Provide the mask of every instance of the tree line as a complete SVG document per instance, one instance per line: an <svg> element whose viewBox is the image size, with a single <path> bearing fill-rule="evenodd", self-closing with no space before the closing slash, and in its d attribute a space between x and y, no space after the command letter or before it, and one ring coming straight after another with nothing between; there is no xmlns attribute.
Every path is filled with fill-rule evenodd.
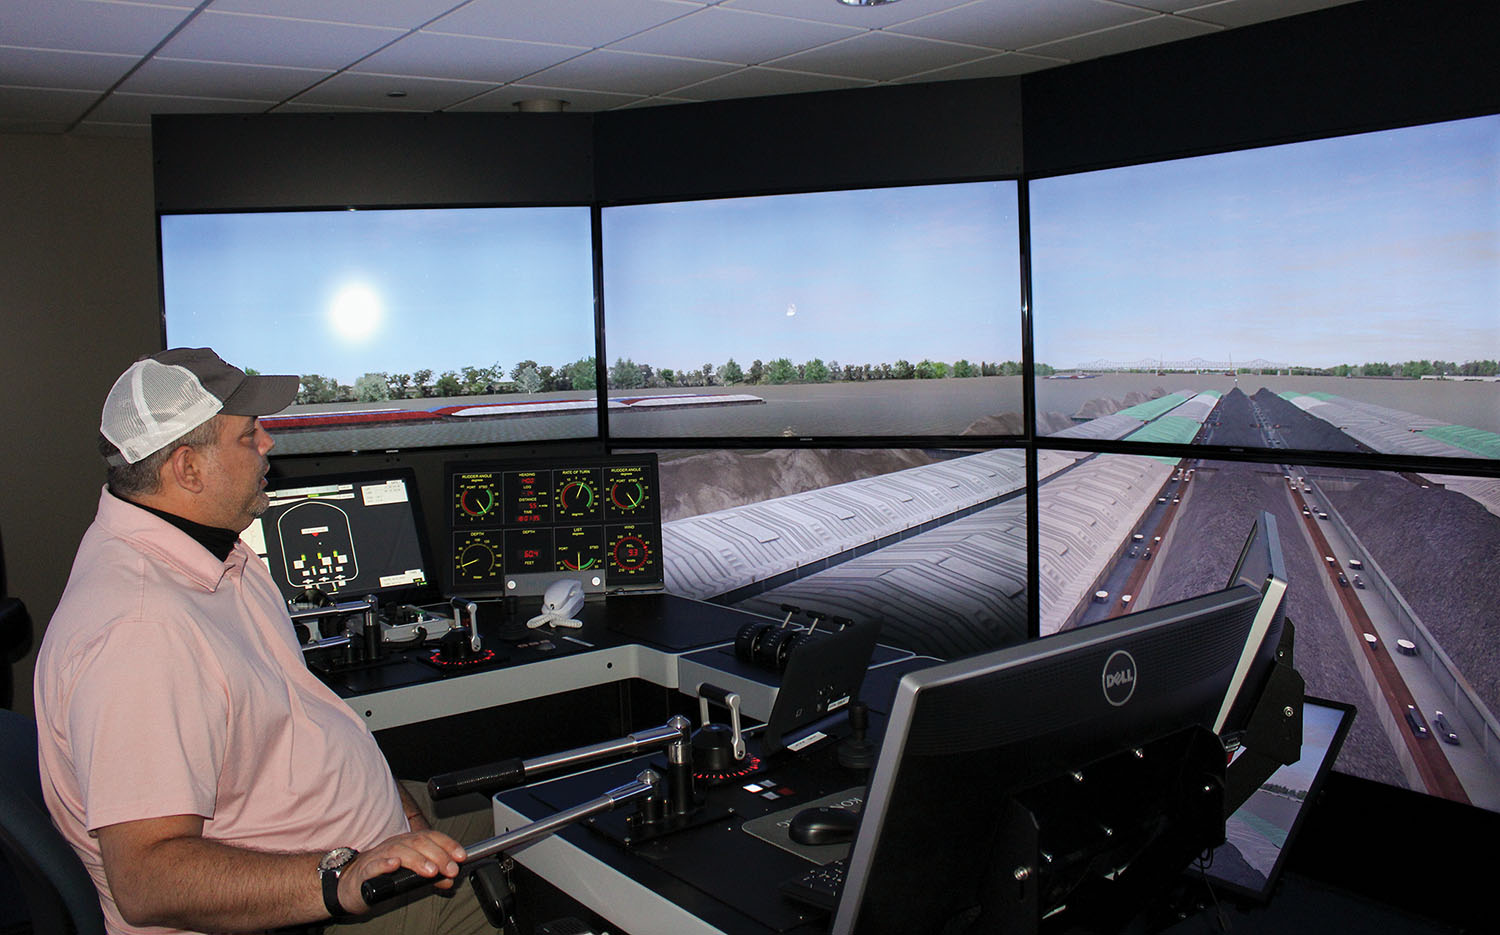
<svg viewBox="0 0 1500 935"><path fill-rule="evenodd" d="M1500 376L1500 363L1495 360L1478 360L1461 363L1437 360L1416 360L1396 363L1382 362L1369 362L1361 364L1342 364L1327 368L1294 366L1290 367L1236 367L1232 372L1248 375L1275 376L1281 375L1302 376L1371 377L1417 379L1427 376L1465 377L1472 376ZM1132 367L1121 372L1147 373L1156 371L1155 367ZM1194 372L1167 368L1169 373Z"/></svg>
<svg viewBox="0 0 1500 935"><path fill-rule="evenodd" d="M659 368L621 357L606 371L607 388L621 390L657 388L847 382L883 380L937 379L1020 375L1023 367L1016 361L974 363L963 359L951 363L924 359L915 363L902 359L893 363L846 365L817 358L797 364L785 357L768 362L754 360L746 369L731 358L718 367L709 362L696 369ZM319 374L301 375L297 403L368 402L397 399L444 398L515 393L530 394L546 392L595 389L597 385L596 358L590 356L562 366L540 365L532 360L522 360L507 372L499 363L485 367L466 366L434 376L432 368L405 373L368 372L349 385ZM1050 366L1038 364L1035 372L1042 377L1054 372Z"/></svg>
<svg viewBox="0 0 1500 935"><path fill-rule="evenodd" d="M540 365L532 360L522 360L507 372L499 363L484 367L463 366L457 370L445 371L435 377L433 369L421 369L408 373L369 372L361 376L351 385L317 374L301 375L297 403L368 402L394 399L447 398L469 396L596 389L596 360L590 356L562 366Z"/></svg>
<svg viewBox="0 0 1500 935"><path fill-rule="evenodd" d="M1023 366L1017 361L973 362L963 359L951 363L926 359L913 363L904 359L889 363L840 364L837 360L816 358L799 363L783 357L766 362L756 358L746 368L731 358L717 368L711 362L693 370L659 367L619 357L607 372L608 389L631 389L743 385L748 386L893 380L964 378L987 376L1019 376ZM1036 374L1047 375L1054 371L1046 365L1037 365Z"/></svg>

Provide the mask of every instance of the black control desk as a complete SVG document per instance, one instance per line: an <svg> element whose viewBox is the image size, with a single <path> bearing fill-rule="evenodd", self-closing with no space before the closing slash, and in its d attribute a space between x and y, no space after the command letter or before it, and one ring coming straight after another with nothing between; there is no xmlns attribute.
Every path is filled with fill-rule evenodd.
<svg viewBox="0 0 1500 935"><path fill-rule="evenodd" d="M735 656L735 636L747 624L779 621L661 592L594 597L576 614L583 627L526 629L536 600L483 603L478 611L482 649L495 655L454 667L438 663L433 646L389 651L376 665L345 668L324 664L321 675L382 740L396 736L404 746L453 746L454 725L485 711L486 724L506 724L531 705L575 693L593 701L593 691L636 680L667 693L693 695L705 681L740 696L746 724L767 721L778 692L779 675ZM814 866L787 837L783 821L802 806L864 785L866 775L836 764L837 735L793 753L767 758L758 774L703 787L711 821L638 849L627 849L597 829L623 825L624 814L609 814L513 853L519 862L623 930L641 933L819 931L821 916L782 899L775 888L780 879ZM595 797L631 779L649 763L665 771L661 755L592 769L500 795L493 804L497 833ZM938 661L878 645L859 697L872 707L872 735L877 735L901 674ZM477 738L461 756L466 766L536 752L496 749ZM537 719L542 736L567 734L572 726L551 708ZM762 885L747 888L735 867L755 866ZM780 847L740 829L748 822L781 839ZM829 734L848 733L843 716L834 716ZM407 760L427 764L424 754L407 749ZM761 743L751 727L751 756L759 753ZM587 709L576 717L607 723ZM626 731L661 723L625 723ZM631 907L625 918L612 917L623 906ZM573 744L551 743L549 753Z"/></svg>
<svg viewBox="0 0 1500 935"><path fill-rule="evenodd" d="M520 864L606 923L610 932L746 935L824 932L828 915L781 896L780 883L846 854L849 845L802 845L791 841L786 827L795 813L817 804L859 809L869 771L840 766L836 751L850 732L842 718L830 717L800 751L762 758L758 739L751 737L745 771L697 781L702 813L693 826L653 840L633 841L627 818L631 806L601 815L509 853ZM664 757L646 756L501 793L493 798L496 832L501 834L598 796L635 778L646 767L665 774ZM903 673L932 664L932 659L909 657L873 665L860 694L871 709L871 737L878 738L897 683Z"/></svg>

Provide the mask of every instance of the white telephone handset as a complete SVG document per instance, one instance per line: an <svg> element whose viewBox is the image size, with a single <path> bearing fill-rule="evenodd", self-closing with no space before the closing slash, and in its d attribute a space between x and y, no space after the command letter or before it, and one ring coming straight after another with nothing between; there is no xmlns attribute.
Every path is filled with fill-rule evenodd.
<svg viewBox="0 0 1500 935"><path fill-rule="evenodd" d="M585 598L582 586L578 581L571 579L563 579L554 582L547 588L543 596L542 613L530 619L526 625L530 628L536 628L544 625L557 627L582 628L582 622L571 616L583 606Z"/></svg>

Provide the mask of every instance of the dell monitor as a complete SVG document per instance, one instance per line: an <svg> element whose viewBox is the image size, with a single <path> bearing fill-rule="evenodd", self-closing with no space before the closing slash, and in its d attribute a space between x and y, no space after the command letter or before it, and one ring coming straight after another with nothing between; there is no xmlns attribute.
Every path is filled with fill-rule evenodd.
<svg viewBox="0 0 1500 935"><path fill-rule="evenodd" d="M907 674L898 687L833 921L835 934L924 931L1037 931L1045 926L1116 925L1173 884L1194 856L1224 841L1226 754L1214 725L1234 695L1255 694L1274 641L1266 638L1279 618L1280 592L1237 583L1229 588L1021 645ZM1257 524L1252 549L1265 548L1266 524Z"/></svg>

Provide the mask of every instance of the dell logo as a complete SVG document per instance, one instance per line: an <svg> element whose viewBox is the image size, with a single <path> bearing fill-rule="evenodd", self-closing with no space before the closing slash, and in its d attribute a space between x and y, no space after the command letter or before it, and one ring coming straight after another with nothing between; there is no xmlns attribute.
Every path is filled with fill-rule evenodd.
<svg viewBox="0 0 1500 935"><path fill-rule="evenodd" d="M1136 685L1136 663L1132 656L1124 650L1117 650L1107 660L1102 673L1102 686L1106 700L1113 706L1121 706L1128 702L1132 696Z"/></svg>

